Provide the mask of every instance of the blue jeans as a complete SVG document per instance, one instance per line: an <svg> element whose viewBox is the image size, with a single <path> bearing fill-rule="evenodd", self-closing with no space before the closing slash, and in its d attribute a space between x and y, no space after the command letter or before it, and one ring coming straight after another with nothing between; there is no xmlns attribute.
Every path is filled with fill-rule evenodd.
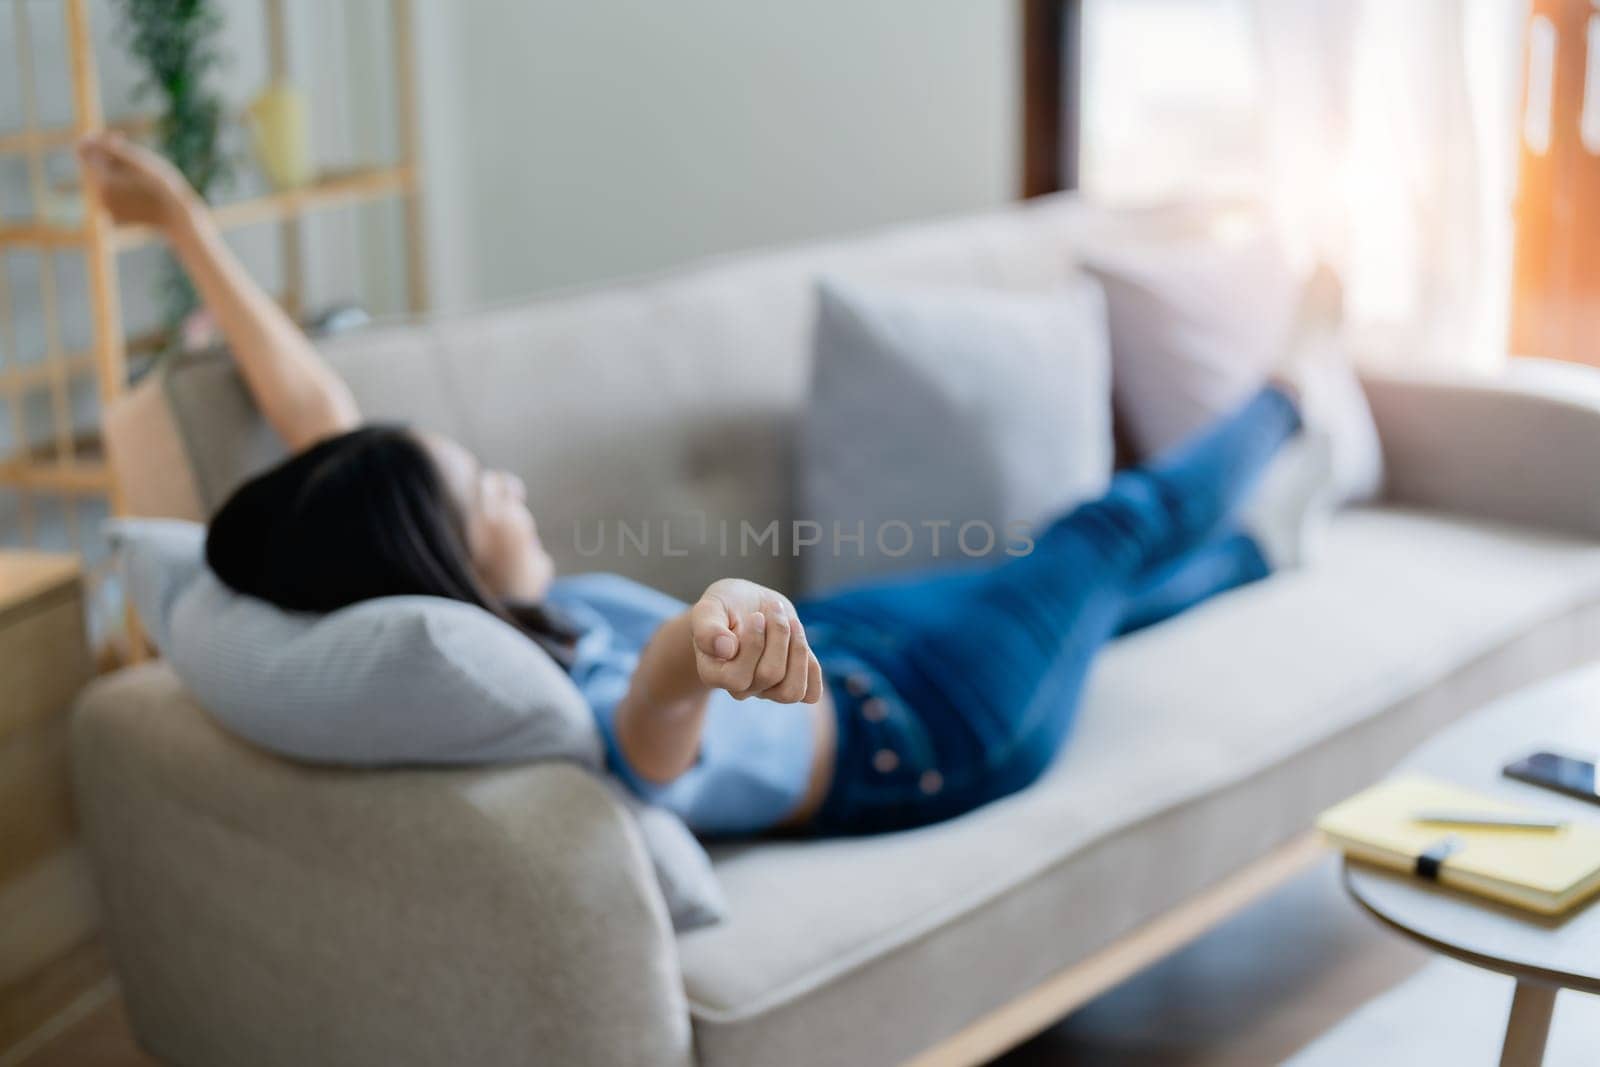
<svg viewBox="0 0 1600 1067"><path fill-rule="evenodd" d="M1219 593L1265 577L1270 569L1255 542L1232 526L1233 516L1275 453L1300 427L1299 413L1285 393L1265 387L1228 418L1166 456L1116 475L1103 497L1074 508L1036 536L1033 552L984 568L895 577L800 603L797 610L825 673L838 717L838 749L832 784L811 829L826 834L870 833L913 827L949 818L1014 792L1033 782L1054 758L1069 732L1088 670L1098 650L1113 637L1159 622Z"/></svg>

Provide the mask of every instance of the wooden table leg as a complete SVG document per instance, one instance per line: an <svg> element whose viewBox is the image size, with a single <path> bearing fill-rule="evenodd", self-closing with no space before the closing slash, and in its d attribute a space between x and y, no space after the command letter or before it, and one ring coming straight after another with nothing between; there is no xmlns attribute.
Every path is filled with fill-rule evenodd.
<svg viewBox="0 0 1600 1067"><path fill-rule="evenodd" d="M1508 1020L1500 1062L1501 1067L1536 1067L1542 1062L1558 987L1518 980L1516 986Z"/></svg>

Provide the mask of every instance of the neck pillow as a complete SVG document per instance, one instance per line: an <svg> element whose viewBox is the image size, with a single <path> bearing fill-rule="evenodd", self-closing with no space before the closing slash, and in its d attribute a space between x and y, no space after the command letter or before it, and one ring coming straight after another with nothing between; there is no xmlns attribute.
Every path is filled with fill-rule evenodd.
<svg viewBox="0 0 1600 1067"><path fill-rule="evenodd" d="M204 565L204 526L175 520L118 519L106 526L122 566L128 596L146 630L190 693L223 727L245 740L281 756L305 762L360 767L486 764L560 758L603 774L603 746L591 710L558 663L515 628L476 606L433 596L401 596L372 599L324 615L290 612L228 588ZM677 930L717 922L727 908L708 856L684 824L670 812L645 804L608 777L614 792L636 818Z"/></svg>

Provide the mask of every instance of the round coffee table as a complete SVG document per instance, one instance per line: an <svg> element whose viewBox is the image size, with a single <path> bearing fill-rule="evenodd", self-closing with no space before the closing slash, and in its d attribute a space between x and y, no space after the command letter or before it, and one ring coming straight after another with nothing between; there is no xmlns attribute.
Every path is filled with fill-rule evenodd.
<svg viewBox="0 0 1600 1067"><path fill-rule="evenodd" d="M1387 926L1435 951L1517 980L1500 1061L1503 1065L1539 1064L1542 1057L1557 993L1564 988L1600 995L1600 897L1558 919L1548 919L1474 898L1414 877L1347 861L1343 880L1352 897ZM1515 693L1462 720L1414 752L1399 767L1477 789L1541 812L1600 823L1600 806L1504 778L1500 768L1513 759L1543 747L1592 759L1600 752L1600 668L1585 668Z"/></svg>

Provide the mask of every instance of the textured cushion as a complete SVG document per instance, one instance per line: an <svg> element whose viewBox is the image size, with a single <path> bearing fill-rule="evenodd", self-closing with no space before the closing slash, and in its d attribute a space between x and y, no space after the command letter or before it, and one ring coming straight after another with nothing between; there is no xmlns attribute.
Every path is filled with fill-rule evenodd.
<svg viewBox="0 0 1600 1067"><path fill-rule="evenodd" d="M197 520L205 516L188 450L176 421L176 416L159 374L146 375L105 409L102 429L107 458L118 487L122 512L127 515L167 517Z"/></svg>
<svg viewBox="0 0 1600 1067"><path fill-rule="evenodd" d="M564 758L599 772L603 751L591 710L558 665L512 627L472 605L426 596L382 597L320 616L289 612L227 588L203 564L204 526L175 520L119 520L110 524L112 539L121 551L131 599L156 642L197 700L234 734L277 754L310 762L372 767L402 764L451 765ZM662 809L648 809L626 794L630 808L645 814L640 823L676 926L685 929L719 920L726 907L705 853L679 819Z"/></svg>
<svg viewBox="0 0 1600 1067"><path fill-rule="evenodd" d="M598 777L569 762L370 772L281 760L232 736L199 708L165 662L149 662L95 680L76 704L72 725L77 808L106 917L106 933L137 1037L156 1062L190 1067L422 1067L545 1063L626 1067L688 1067L695 1060L670 921L639 833Z"/></svg>
<svg viewBox="0 0 1600 1067"><path fill-rule="evenodd" d="M206 571L203 552L204 527L192 521L168 519L113 519L104 524L107 538L120 563L126 599L137 611L143 628L158 649L168 649L172 642L171 619L178 596Z"/></svg>
<svg viewBox="0 0 1600 1067"><path fill-rule="evenodd" d="M1374 377L1365 383L1374 414L1378 417L1387 458L1385 494L1410 505L1509 521L1526 522L1600 538L1600 373L1596 368L1571 364L1555 366L1539 361L1514 359L1502 378L1437 381Z"/></svg>
<svg viewBox="0 0 1600 1067"><path fill-rule="evenodd" d="M1215 236L1202 232L1187 232L1168 238L1107 242L1090 253L1087 266L1104 284L1116 367L1114 386L1118 415L1133 447L1143 457L1163 450L1198 432L1241 401L1257 385L1289 331L1298 292L1296 281L1269 240L1256 233Z"/></svg>
<svg viewBox="0 0 1600 1067"><path fill-rule="evenodd" d="M1116 412L1134 452L1143 459L1174 446L1232 411L1261 381L1279 359L1288 339L1301 296L1301 281L1268 231L1244 222L1244 229L1215 231L1191 228L1158 238L1147 232L1134 239L1107 238L1087 253L1087 266L1105 285L1113 357ZM1322 370L1313 383L1325 422L1335 438L1335 476L1345 500L1367 500L1377 494L1382 478L1382 460L1372 416L1344 354L1329 352L1317 363Z"/></svg>
<svg viewBox="0 0 1600 1067"><path fill-rule="evenodd" d="M224 349L211 349L207 351L182 353L162 362L158 378L171 412L171 420L184 450L197 495L204 506L204 515L215 511L245 479L284 458L287 453L284 443L260 416L247 387Z"/></svg>
<svg viewBox="0 0 1600 1067"><path fill-rule="evenodd" d="M967 289L825 283L820 290L810 402L802 419L798 518L814 522L818 543L801 552L802 591L810 593L873 576L981 557L1000 557L1031 525L1103 489L1111 471L1110 372L1102 293L1094 282L1082 277L1069 287L1025 294Z"/></svg>
<svg viewBox="0 0 1600 1067"><path fill-rule="evenodd" d="M1315 812L1378 776L1433 730L1488 698L1600 653L1600 547L1588 542L1407 512L1356 509L1337 518L1318 566L1221 597L1180 619L1115 643L1096 666L1072 740L1043 780L1028 790L950 823L871 839L712 850L731 903L730 922L679 939L682 962L703 1063L788 1065L814 1062L816 1033L827 1032L835 1062L897 1063L1309 829Z"/></svg>

